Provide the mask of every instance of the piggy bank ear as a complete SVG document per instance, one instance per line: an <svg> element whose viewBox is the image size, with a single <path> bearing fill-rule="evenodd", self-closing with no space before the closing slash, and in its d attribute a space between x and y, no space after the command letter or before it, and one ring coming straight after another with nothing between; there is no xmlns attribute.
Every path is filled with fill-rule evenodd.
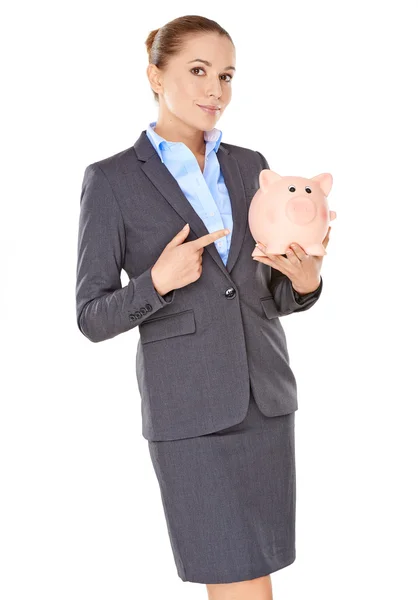
<svg viewBox="0 0 418 600"><path fill-rule="evenodd" d="M259 179L260 187L262 191L266 191L272 184L282 179L280 175L269 169L263 169L259 175Z"/></svg>
<svg viewBox="0 0 418 600"><path fill-rule="evenodd" d="M333 179L331 174L329 173L323 173L321 174L311 178L311 180L319 182L320 187L322 190L325 196L329 196L328 195L332 187Z"/></svg>

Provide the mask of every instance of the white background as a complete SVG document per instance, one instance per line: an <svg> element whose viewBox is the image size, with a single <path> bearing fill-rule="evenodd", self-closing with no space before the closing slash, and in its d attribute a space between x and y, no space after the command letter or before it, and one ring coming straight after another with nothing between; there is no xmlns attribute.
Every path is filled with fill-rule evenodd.
<svg viewBox="0 0 418 600"><path fill-rule="evenodd" d="M320 300L311 310L282 318L298 387L299 409L296 414L297 460L297 558L294 564L272 575L275 597L285 600L417 599L417 354L417 251L416 239L418 184L416 61L418 52L416 2L293 2L236 3L42 2L10 4L2 10L2 125L1 322L2 356L0 435L0 595L3 600L131 600L141 598L207 598L205 585L181 582L175 570L157 482L141 430L140 400L134 371L138 329L99 344L90 343L77 329L75 313L75 267L81 181L86 165L130 147L158 113L146 76L147 56L144 42L150 31L181 15L200 14L218 21L231 35L238 53L232 100L217 126L223 131L223 141L261 151L277 173L309 176L331 171L335 181L328 202L337 213L322 271L324 286Z"/></svg>

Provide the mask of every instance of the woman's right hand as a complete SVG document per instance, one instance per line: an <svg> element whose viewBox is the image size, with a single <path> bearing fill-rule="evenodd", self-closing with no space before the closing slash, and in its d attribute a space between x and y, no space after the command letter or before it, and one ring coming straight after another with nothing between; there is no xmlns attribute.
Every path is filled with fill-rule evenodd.
<svg viewBox="0 0 418 600"><path fill-rule="evenodd" d="M195 281L200 278L202 271L202 256L204 247L223 237L229 233L229 229L223 229L210 233L188 242L184 242L190 232L188 223L185 228L179 231L171 241L166 246L151 270L151 275L154 287L159 294L163 296L172 290L183 287Z"/></svg>

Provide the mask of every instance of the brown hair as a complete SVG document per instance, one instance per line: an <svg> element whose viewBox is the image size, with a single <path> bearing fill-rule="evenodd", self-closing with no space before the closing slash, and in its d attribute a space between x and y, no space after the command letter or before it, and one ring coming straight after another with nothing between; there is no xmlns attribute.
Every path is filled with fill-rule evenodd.
<svg viewBox="0 0 418 600"><path fill-rule="evenodd" d="M231 37L226 30L215 21L199 15L187 15L175 19L169 22L162 27L154 30L149 33L145 43L147 50L150 64L155 64L158 68L163 69L166 67L170 57L176 55L181 49L185 38L190 35L196 33L204 33L215 32L228 38L233 43ZM158 103L159 99L158 94L153 89L154 98Z"/></svg>

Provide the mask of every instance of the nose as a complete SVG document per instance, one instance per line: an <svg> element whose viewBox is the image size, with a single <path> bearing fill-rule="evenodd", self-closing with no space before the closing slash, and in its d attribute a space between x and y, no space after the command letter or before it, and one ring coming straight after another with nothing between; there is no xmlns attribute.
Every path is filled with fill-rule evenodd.
<svg viewBox="0 0 418 600"><path fill-rule="evenodd" d="M219 99L222 94L222 88L221 83L218 76L216 76L216 77L209 80L210 82L207 87L207 92L208 96L213 96L217 99Z"/></svg>
<svg viewBox="0 0 418 600"><path fill-rule="evenodd" d="M316 215L316 207L313 201L302 196L297 197L293 197L287 202L286 209L286 215L292 223L299 225L306 225L314 219Z"/></svg>

